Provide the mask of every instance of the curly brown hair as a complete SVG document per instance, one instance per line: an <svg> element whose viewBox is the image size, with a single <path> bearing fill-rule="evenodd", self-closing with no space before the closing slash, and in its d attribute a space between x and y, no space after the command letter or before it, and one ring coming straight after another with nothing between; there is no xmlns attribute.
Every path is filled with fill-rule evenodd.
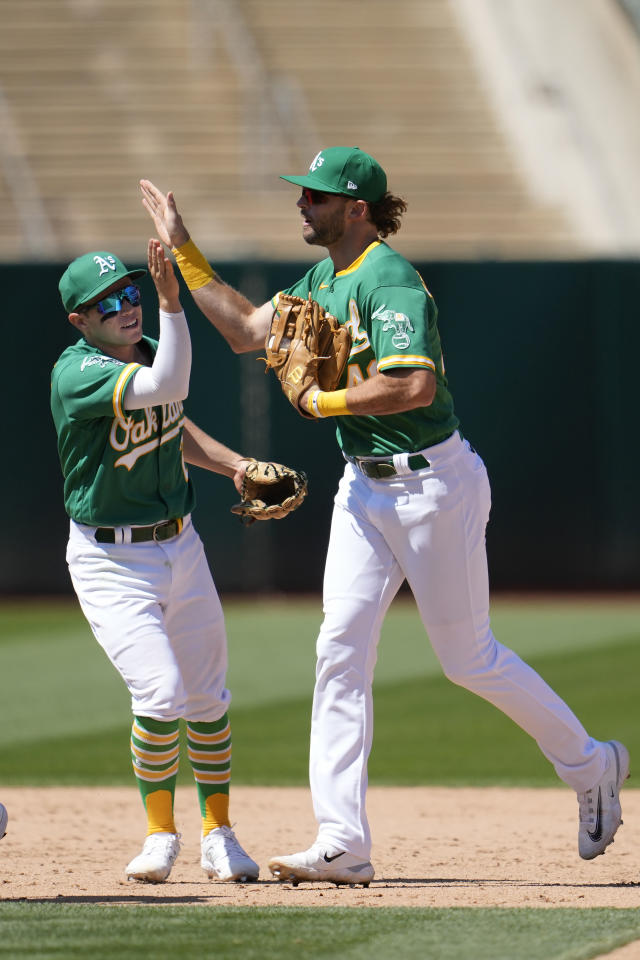
<svg viewBox="0 0 640 960"><path fill-rule="evenodd" d="M369 201L369 217L376 227L380 237L384 238L390 235L397 233L401 225L401 218L407 208L406 200L386 192L380 200L373 203Z"/></svg>

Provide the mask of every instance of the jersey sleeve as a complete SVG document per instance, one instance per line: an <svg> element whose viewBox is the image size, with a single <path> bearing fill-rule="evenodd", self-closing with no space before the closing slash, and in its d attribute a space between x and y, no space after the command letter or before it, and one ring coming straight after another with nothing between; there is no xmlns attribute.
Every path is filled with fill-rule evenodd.
<svg viewBox="0 0 640 960"><path fill-rule="evenodd" d="M378 372L396 368L424 368L435 372L441 358L440 344L435 323L435 305L426 290L410 287L377 287L367 302L367 322L369 337L375 355Z"/></svg>
<svg viewBox="0 0 640 960"><path fill-rule="evenodd" d="M116 417L120 419L127 419L122 403L125 389L132 376L141 367L139 363L126 364L103 355L79 356L68 362L58 371L55 381L60 400L64 407L68 416L78 419L90 419L98 417Z"/></svg>

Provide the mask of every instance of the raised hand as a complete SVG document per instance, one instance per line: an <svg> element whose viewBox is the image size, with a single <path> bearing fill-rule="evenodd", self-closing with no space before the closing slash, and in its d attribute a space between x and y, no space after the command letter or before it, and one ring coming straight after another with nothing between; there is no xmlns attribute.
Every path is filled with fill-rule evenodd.
<svg viewBox="0 0 640 960"><path fill-rule="evenodd" d="M142 194L142 203L154 222L158 236L165 245L171 248L181 246L189 240L189 234L177 209L173 192L169 191L165 196L151 181L142 179L140 183Z"/></svg>
<svg viewBox="0 0 640 960"><path fill-rule="evenodd" d="M179 298L179 284L171 262L166 255L162 243L157 239L153 238L148 241L148 269L157 290L160 310L170 313L178 313L182 310Z"/></svg>

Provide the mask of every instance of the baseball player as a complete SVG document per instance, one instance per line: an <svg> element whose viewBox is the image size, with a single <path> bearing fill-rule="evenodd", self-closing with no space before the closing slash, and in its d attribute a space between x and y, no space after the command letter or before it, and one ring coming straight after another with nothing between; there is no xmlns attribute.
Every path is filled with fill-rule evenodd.
<svg viewBox="0 0 640 960"><path fill-rule="evenodd" d="M166 881L181 847L174 819L174 794L179 761L179 719L186 720L188 756L195 778L202 818L201 865L209 877L228 881L256 881L260 867L245 853L229 824L231 737L228 713L230 694L225 685L227 650L222 608L193 521L194 493L186 462L231 478L239 491L248 460L208 436L185 416L183 402L187 396L191 363L191 344L186 319L178 298L178 281L159 241L149 241L148 264L159 297L159 342L143 335L141 293L134 280L146 270L128 270L116 255L105 251L89 252L70 263L59 283L62 302L81 339L63 352L52 372L51 403L63 475L65 505L71 520L67 559L74 589L95 637L128 686L134 715L130 743L133 768L145 808L148 828L142 851L126 867L127 878L151 882Z"/></svg>
<svg viewBox="0 0 640 960"><path fill-rule="evenodd" d="M6 831L8 823L8 812L5 806L0 802L0 840L6 835Z"/></svg>
<svg viewBox="0 0 640 960"><path fill-rule="evenodd" d="M310 744L310 783L318 830L315 842L303 852L273 857L268 866L279 880L314 880L367 885L373 877L370 831L365 810L367 767L373 728L372 682L381 625L389 605L405 578L409 582L431 643L448 678L494 704L534 738L561 778L577 792L579 804L579 854L588 860L606 851L621 821L619 791L629 771L628 751L621 743L594 741L568 707L528 665L494 638L490 625L485 530L490 510L490 488L483 460L462 436L445 375L435 302L417 271L384 241L399 228L406 203L388 191L386 173L375 159L358 148L334 147L318 152L305 175L282 177L302 188L297 202L305 243L325 247L329 255L284 293L313 298L351 330L352 347L340 389L327 393L314 384L297 401L304 416L335 419L337 438L346 462L335 500L324 582L324 619L317 642L317 665ZM165 195L147 180L141 182L144 203L165 243L170 244L197 305L237 352L263 348L278 296L257 308L217 278L191 239L178 212L173 194Z"/></svg>

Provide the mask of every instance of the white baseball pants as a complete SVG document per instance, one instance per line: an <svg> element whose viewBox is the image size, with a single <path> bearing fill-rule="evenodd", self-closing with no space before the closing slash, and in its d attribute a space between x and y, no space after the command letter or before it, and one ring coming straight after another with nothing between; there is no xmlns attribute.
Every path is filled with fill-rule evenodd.
<svg viewBox="0 0 640 960"><path fill-rule="evenodd" d="M128 686L133 714L160 720L184 719L201 722L216 721L226 712L231 696L226 688L227 646L223 612L200 539L189 518L185 518L183 530L177 537L163 542L104 544L95 542L94 528L71 521L67 557L71 578L83 612L97 640Z"/></svg>
<svg viewBox="0 0 640 960"><path fill-rule="evenodd" d="M485 530L490 511L490 486L483 461L456 432L448 440L422 451L431 466L411 473L406 466L407 454L397 455L395 465L404 475L382 480L367 479L354 465L348 462L336 496L324 581L324 620L317 642L317 664L310 747L310 780L319 839L369 860L371 841L365 806L367 767L373 732L372 682L382 619L405 577L413 591L428 637L447 677L495 705L534 738L561 778L578 792L590 788L600 778L606 763L603 745L590 738L574 714L534 670L494 638L490 626Z"/></svg>

